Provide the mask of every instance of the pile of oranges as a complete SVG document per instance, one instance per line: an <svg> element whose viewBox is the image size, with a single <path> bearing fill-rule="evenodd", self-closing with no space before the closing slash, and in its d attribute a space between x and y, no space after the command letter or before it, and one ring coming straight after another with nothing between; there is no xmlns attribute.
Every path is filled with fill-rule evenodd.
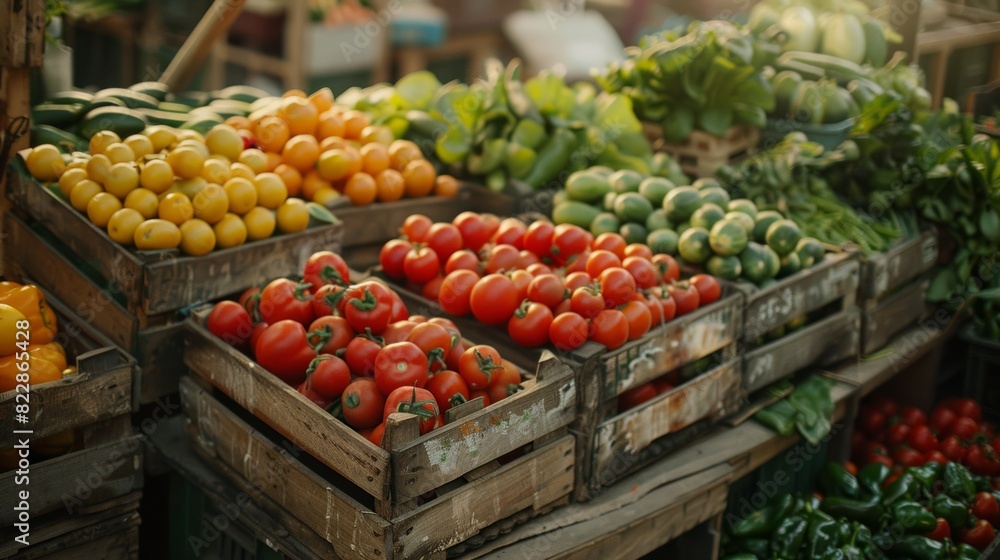
<svg viewBox="0 0 1000 560"><path fill-rule="evenodd" d="M361 206L376 202L392 202L405 197L454 196L459 185L453 177L446 175L438 176L432 164L426 160L418 146L412 141L395 139L392 130L385 126L373 125L368 115L363 112L335 104L331 90L324 88L308 96L298 90L287 91L281 99L247 117L232 117L225 122L241 132L251 150L258 150L259 157L275 164L272 170L283 179L290 195L327 205L343 195L354 205Z"/></svg>

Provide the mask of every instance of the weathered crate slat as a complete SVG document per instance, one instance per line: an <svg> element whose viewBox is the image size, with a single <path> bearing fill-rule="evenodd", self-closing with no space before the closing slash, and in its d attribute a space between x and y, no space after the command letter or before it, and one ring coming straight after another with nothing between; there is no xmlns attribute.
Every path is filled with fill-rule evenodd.
<svg viewBox="0 0 1000 560"><path fill-rule="evenodd" d="M177 383L183 364L181 353L183 349L183 323L175 318L172 312L153 317L137 317L116 301L115 293L96 284L66 257L63 249L43 237L25 222L12 214L7 214L3 223L5 269L11 275L37 283L63 303L68 311L79 318L78 324L87 325L112 343L135 357L141 370L136 389L140 404L148 404L160 397L177 392Z"/></svg>
<svg viewBox="0 0 1000 560"><path fill-rule="evenodd" d="M125 297L128 311L138 316L160 314L221 297L270 279L283 276L299 270L312 253L319 250L339 251L343 229L340 223L323 225L292 234L286 234L232 248L219 250L200 257L183 256L178 250L138 252L115 243L103 230L95 226L59 196L30 177L22 162L16 160L11 165L6 193L16 207L40 222L67 245L76 255L93 264L99 273Z"/></svg>
<svg viewBox="0 0 1000 560"><path fill-rule="evenodd" d="M822 366L857 357L860 349L860 318L858 309L847 309L752 350L747 351L743 357L745 387L751 393L810 365Z"/></svg>
<svg viewBox="0 0 1000 560"><path fill-rule="evenodd" d="M862 322L861 355L870 354L885 347L896 335L907 327L915 323L927 314L928 306L925 297L928 281L917 280L881 301L872 301L862 309Z"/></svg>
<svg viewBox="0 0 1000 560"><path fill-rule="evenodd" d="M666 143L662 137L662 129L659 124L643 122L643 131L655 149L667 153L676 160L684 172L693 178L712 177L720 167L735 163L746 157L756 147L760 137L759 129L749 126L735 126L730 128L724 137L717 137L699 130L693 130L688 139L679 143Z"/></svg>
<svg viewBox="0 0 1000 560"><path fill-rule="evenodd" d="M221 463L223 472L238 478L237 485L249 485L265 495L281 511L273 512L278 518L293 517L320 536L329 548L312 551L322 557L330 557L330 551L343 558L415 558L435 554L474 535L494 523L525 510L540 510L570 493L573 486L574 439L566 436L542 446L492 472L449 491L438 490L438 497L421 506L386 518L350 497L320 471L313 470L288 451L238 417L235 413L192 380L186 378L182 380L182 397L196 449L211 460ZM302 527L292 526L295 536L305 542L313 541ZM477 433L463 419L455 423L471 433Z"/></svg>

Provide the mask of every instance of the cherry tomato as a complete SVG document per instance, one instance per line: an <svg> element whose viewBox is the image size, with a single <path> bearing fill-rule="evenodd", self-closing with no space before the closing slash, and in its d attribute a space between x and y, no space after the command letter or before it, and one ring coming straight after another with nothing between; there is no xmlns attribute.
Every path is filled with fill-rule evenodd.
<svg viewBox="0 0 1000 560"><path fill-rule="evenodd" d="M656 265L661 275L661 279L667 284L679 280L680 276L680 267L676 260L672 256L665 254L657 254L652 257L651 261Z"/></svg>
<svg viewBox="0 0 1000 560"><path fill-rule="evenodd" d="M445 273L448 274L456 270L470 270L479 273L480 265L478 258L475 253L467 249L463 249L452 254L449 258L445 265Z"/></svg>
<svg viewBox="0 0 1000 560"><path fill-rule="evenodd" d="M937 438L928 426L920 426L912 428L906 442L913 448L923 453L927 453L935 449L939 449L939 443Z"/></svg>
<svg viewBox="0 0 1000 560"><path fill-rule="evenodd" d="M846 471L854 476L858 476L858 468L856 464L849 460L845 461L843 466Z"/></svg>
<svg viewBox="0 0 1000 560"><path fill-rule="evenodd" d="M545 264L540 262L528 266L526 269L527 272L533 276L537 276L545 274L552 274L553 272L552 268Z"/></svg>
<svg viewBox="0 0 1000 560"><path fill-rule="evenodd" d="M290 385L295 386L302 382L305 378L307 369L316 353L308 344L306 331L302 324L291 320L282 320L268 326L261 334L254 348L254 354L258 363L263 367Z"/></svg>
<svg viewBox="0 0 1000 560"><path fill-rule="evenodd" d="M977 518L987 520L992 526L1000 525L1000 504L992 493L983 491L977 493L974 497L970 512Z"/></svg>
<svg viewBox="0 0 1000 560"><path fill-rule="evenodd" d="M313 295L312 300L313 312L316 317L320 317L342 313L343 309L343 303L342 299L346 291L345 287L337 285L328 284L320 287Z"/></svg>
<svg viewBox="0 0 1000 560"><path fill-rule="evenodd" d="M554 226L550 222L544 221L535 221L528 226L523 237L523 248L532 252L541 258L549 256L554 235Z"/></svg>
<svg viewBox="0 0 1000 560"><path fill-rule="evenodd" d="M954 435L963 440L971 440L979 433L980 429L979 424L972 418L965 416L961 416L954 421L950 427L950 435Z"/></svg>
<svg viewBox="0 0 1000 560"><path fill-rule="evenodd" d="M393 318L393 299L391 291L382 284L374 281L367 281L350 287L344 297L344 316L356 332L365 332L367 328L377 335L383 331Z"/></svg>
<svg viewBox="0 0 1000 560"><path fill-rule="evenodd" d="M507 322L519 305L518 291L511 278L498 274L491 274L480 279L473 287L470 294L470 309L477 320L489 325L495 325Z"/></svg>
<svg viewBox="0 0 1000 560"><path fill-rule="evenodd" d="M894 468L894 463L892 459L885 455L873 453L869 453L867 457L865 462L868 464L873 463L881 463L885 465L890 468ZM883 484L883 488L884 487L889 485Z"/></svg>
<svg viewBox="0 0 1000 560"><path fill-rule="evenodd" d="M485 345L477 345L466 349L460 360L459 372L472 391L482 390L488 387L494 373L503 368L501 355L493 347Z"/></svg>
<svg viewBox="0 0 1000 560"><path fill-rule="evenodd" d="M533 278L528 287L527 297L532 301L540 303L550 308L554 308L559 305L562 301L568 297L568 291L560 280L553 274L543 274Z"/></svg>
<svg viewBox="0 0 1000 560"><path fill-rule="evenodd" d="M948 461L948 459L942 451L934 450L926 454L926 462L933 462L942 465L946 464Z"/></svg>
<svg viewBox="0 0 1000 560"><path fill-rule="evenodd" d="M490 397L491 403L496 403L522 390L520 372L514 364L504 359L502 363L503 368L495 371L492 377L489 385L487 391Z"/></svg>
<svg viewBox="0 0 1000 560"><path fill-rule="evenodd" d="M879 396L872 399L869 403L869 405L881 411L886 418L887 419L891 418L897 414L898 410L898 405L894 400L886 396Z"/></svg>
<svg viewBox="0 0 1000 560"><path fill-rule="evenodd" d="M955 412L948 408L939 405L932 413L930 418L928 424L934 431L940 434L945 434L949 433L951 426L958 417Z"/></svg>
<svg viewBox="0 0 1000 560"><path fill-rule="evenodd" d="M206 324L207 329L235 349L248 350L253 328L250 315L245 308L235 301L221 301L215 305L207 317Z"/></svg>
<svg viewBox="0 0 1000 560"><path fill-rule="evenodd" d="M874 407L870 406L864 406L860 412L859 417L860 428L870 437L874 437L880 433L884 429L886 421L886 417L881 411Z"/></svg>
<svg viewBox="0 0 1000 560"><path fill-rule="evenodd" d="M405 255L403 265L405 277L410 281L422 284L429 281L439 274L440 268L440 262L437 253L430 248L425 246L416 245Z"/></svg>
<svg viewBox="0 0 1000 560"><path fill-rule="evenodd" d="M606 309L597 314L591 321L589 334L589 338L594 341L604 345L610 350L614 350L624 344L628 339L628 322L624 313L617 309Z"/></svg>
<svg viewBox="0 0 1000 560"><path fill-rule="evenodd" d="M585 264L585 271L592 277L597 277L605 270L612 267L622 267L622 260L615 254L607 250L599 249L591 252L587 258Z"/></svg>
<svg viewBox="0 0 1000 560"><path fill-rule="evenodd" d="M425 215L415 214L406 218L403 223L401 230L401 234L407 238L410 242L415 243L423 242L433 223L431 219Z"/></svg>
<svg viewBox="0 0 1000 560"><path fill-rule="evenodd" d="M454 339L447 329L440 325L432 323L423 323L415 326L409 334L406 340L415 343L428 358L430 372L440 371L446 368L446 358L457 338Z"/></svg>
<svg viewBox="0 0 1000 560"><path fill-rule="evenodd" d="M666 287L667 291L676 304L676 316L684 315L697 309L700 304L700 294L694 286L686 282L677 282Z"/></svg>
<svg viewBox="0 0 1000 560"><path fill-rule="evenodd" d="M649 260L643 257L637 256L628 256L622 262L622 267L626 269L631 275L635 281L636 286L641 289L647 289L659 285L660 281L660 275L655 265Z"/></svg>
<svg viewBox="0 0 1000 560"><path fill-rule="evenodd" d="M431 226L426 235L425 242L437 255L440 262L447 262L451 255L463 248L463 242L461 233L459 229L453 225L448 223L436 223Z"/></svg>
<svg viewBox="0 0 1000 560"><path fill-rule="evenodd" d="M995 529L989 522L984 519L978 519L971 528L962 529L959 533L958 540L962 543L967 544L980 551L984 551L991 543L996 535Z"/></svg>
<svg viewBox="0 0 1000 560"><path fill-rule="evenodd" d="M887 431L886 438L886 444L890 447L895 447L905 444L912 428L909 425L901 423L897 423L890 426Z"/></svg>
<svg viewBox="0 0 1000 560"><path fill-rule="evenodd" d="M252 332L250 343L250 348L255 350L258 341L261 335L266 329L269 325L265 322L260 322L255 324Z"/></svg>
<svg viewBox="0 0 1000 560"><path fill-rule="evenodd" d="M572 312L565 312L556 316L550 326L549 331L549 339L556 348L567 351L576 349L583 345L588 339L588 325L586 320L579 314Z"/></svg>
<svg viewBox="0 0 1000 560"><path fill-rule="evenodd" d="M406 341L411 333L419 323L409 320L402 320L390 323L380 335L383 340L384 344L389 344Z"/></svg>
<svg viewBox="0 0 1000 560"><path fill-rule="evenodd" d="M438 275L423 285L420 292L423 297L432 301L437 301L439 296L440 289L442 285L444 277L440 275Z"/></svg>
<svg viewBox="0 0 1000 560"><path fill-rule="evenodd" d="M425 386L429 372L429 363L426 355L415 343L405 341L386 345L380 350L375 359L374 377L380 391L387 395L398 387Z"/></svg>
<svg viewBox="0 0 1000 560"><path fill-rule="evenodd" d="M919 408L911 406L903 408L899 415L901 422L912 427L920 425L927 424L927 417L923 410Z"/></svg>
<svg viewBox="0 0 1000 560"><path fill-rule="evenodd" d="M653 383L645 383L624 392L618 396L618 411L620 412L634 408L656 397L658 393Z"/></svg>
<svg viewBox="0 0 1000 560"><path fill-rule="evenodd" d="M393 290L387 288L391 302L390 322L393 322L406 319L411 316L410 315L408 310L400 295Z"/></svg>
<svg viewBox="0 0 1000 560"><path fill-rule="evenodd" d="M652 321L652 316L646 304L639 301L633 300L626 303L619 308L626 317L628 328L628 340L635 340L646 334L650 329Z"/></svg>
<svg viewBox="0 0 1000 560"><path fill-rule="evenodd" d="M588 233L582 228L578 226L570 224L560 224L555 226L552 241L551 254L556 263L562 264L567 263L574 256L584 253L589 247L589 238Z"/></svg>
<svg viewBox="0 0 1000 560"><path fill-rule="evenodd" d="M636 282L630 273L623 268L617 267L607 269L600 274L597 280L600 285L600 289L605 301L606 306L611 307L616 307L625 303L631 300L636 291Z"/></svg>
<svg viewBox="0 0 1000 560"><path fill-rule="evenodd" d="M345 348L355 336L355 332L346 319L342 317L332 316L324 316L318 318L310 324L307 334L308 344L319 354L334 354L338 351Z"/></svg>
<svg viewBox="0 0 1000 560"><path fill-rule="evenodd" d="M543 345L549 342L549 329L554 318L551 309L542 303L533 302L525 300L508 321L508 333L516 344L526 347L535 347Z"/></svg>
<svg viewBox="0 0 1000 560"><path fill-rule="evenodd" d="M362 336L358 336L351 341L347 346L344 354L344 358L352 373L357 376L369 377L374 374L375 360L382 347L381 342Z"/></svg>
<svg viewBox="0 0 1000 560"><path fill-rule="evenodd" d="M923 465L926 461L924 455L914 449L904 447L893 451L891 456L894 462L905 467L918 467Z"/></svg>
<svg viewBox="0 0 1000 560"><path fill-rule="evenodd" d="M467 315L471 311L470 300L473 287L479 282L480 277L477 273L467 270L456 270L445 277L439 291L438 301L444 311L452 315L461 316Z"/></svg>
<svg viewBox="0 0 1000 560"><path fill-rule="evenodd" d="M566 288L571 292L581 287L588 286L592 283L592 278L585 272L574 272L566 275L563 281Z"/></svg>
<svg viewBox="0 0 1000 560"><path fill-rule="evenodd" d="M446 362L448 369L458 372L460 368L461 357L465 354L466 348L465 343L458 337L450 352L446 358Z"/></svg>
<svg viewBox="0 0 1000 560"><path fill-rule="evenodd" d="M367 377L362 377L354 380L348 385L341 396L342 412L346 423L356 429L373 428L382 422L385 401L385 397L378 388L374 379Z"/></svg>
<svg viewBox="0 0 1000 560"><path fill-rule="evenodd" d="M960 441L958 437L952 435L944 439L941 443L940 450L950 461L960 463L964 462L966 454L966 448Z"/></svg>
<svg viewBox="0 0 1000 560"><path fill-rule="evenodd" d="M486 258L484 269L487 274L497 273L503 271L510 271L516 269L519 258L519 252L513 245L495 245L489 252Z"/></svg>
<svg viewBox="0 0 1000 560"><path fill-rule="evenodd" d="M627 245L624 251L624 257L626 258L635 256L643 258L647 260L651 260L654 254L650 247L642 243L634 243Z"/></svg>
<svg viewBox="0 0 1000 560"><path fill-rule="evenodd" d="M677 314L677 307L676 300L670 295L668 294L664 297L660 298L660 302L663 309L663 322L665 323L674 319Z"/></svg>
<svg viewBox="0 0 1000 560"><path fill-rule="evenodd" d="M334 284L342 286L346 286L350 283L349 268L342 257L330 251L320 251L310 256L304 267L303 282L310 285L310 289L314 291L325 284Z"/></svg>
<svg viewBox="0 0 1000 560"><path fill-rule="evenodd" d="M606 308L605 300L600 290L592 286L588 286L574 290L570 299L570 310L580 315L586 319L591 319Z"/></svg>
<svg viewBox="0 0 1000 560"><path fill-rule="evenodd" d="M462 377L456 372L452 370L443 370L434 374L428 381L425 388L433 394L437 402L442 413L457 405L470 400L470 393L468 385Z"/></svg>
<svg viewBox="0 0 1000 560"><path fill-rule="evenodd" d="M477 212L466 211L461 213L452 220L452 224L458 228L461 234L463 241L465 247L474 251L478 251L490 238L490 233L482 217Z"/></svg>
<svg viewBox="0 0 1000 560"><path fill-rule="evenodd" d="M965 464L972 473L984 476L996 476L1000 475L1000 460L991 447L974 444L968 447L965 459Z"/></svg>
<svg viewBox="0 0 1000 560"><path fill-rule="evenodd" d="M982 421L982 414L980 405L973 398L959 398L950 407L957 415L971 418L978 423Z"/></svg>
<svg viewBox="0 0 1000 560"><path fill-rule="evenodd" d="M261 316L265 322L272 324L284 320L293 320L305 326L310 324L315 318L311 294L306 283L297 283L288 279L277 279L270 282L261 292L260 307Z"/></svg>
<svg viewBox="0 0 1000 560"><path fill-rule="evenodd" d="M624 259L626 255L627 244L624 237L616 233L611 232L607 232L599 235L591 244L592 250L606 250L612 252L620 259Z"/></svg>
<svg viewBox="0 0 1000 560"><path fill-rule="evenodd" d="M951 531L950 526L946 520L942 518L937 518L935 529L930 532L925 534L924 536L935 541L941 541L951 538Z"/></svg>
<svg viewBox="0 0 1000 560"><path fill-rule="evenodd" d="M412 386L400 386L392 391L387 397L383 409L383 422L387 421L390 415L397 412L408 413L418 416L421 436L434 429L437 423L439 408L434 396L429 390Z"/></svg>
<svg viewBox="0 0 1000 560"><path fill-rule="evenodd" d="M528 227L519 218L506 218L500 221L498 229L493 235L492 240L495 244L506 244L513 245L519 250L524 248L523 241L523 237Z"/></svg>
<svg viewBox="0 0 1000 560"><path fill-rule="evenodd" d="M689 279L690 283L695 286L699 294L699 305L706 305L717 301L721 295L721 287L717 279L713 276L705 274L696 274Z"/></svg>
<svg viewBox="0 0 1000 560"><path fill-rule="evenodd" d="M490 213L482 213L481 217L486 227L487 232L490 239L494 236L500 227L501 221L497 215Z"/></svg>
<svg viewBox="0 0 1000 560"><path fill-rule="evenodd" d="M523 270L515 270L509 273L509 276L515 287L518 301L522 301L527 298L528 288L533 278L529 273Z"/></svg>
<svg viewBox="0 0 1000 560"><path fill-rule="evenodd" d="M526 270L533 265L540 264L541 262L538 256L531 252L523 249L520 249L518 255L518 259L515 266L519 269Z"/></svg>
<svg viewBox="0 0 1000 560"><path fill-rule="evenodd" d="M351 381L351 373L347 364L339 357L329 354L320 354L313 359L306 371L307 375L305 385L327 400L338 399Z"/></svg>
<svg viewBox="0 0 1000 560"><path fill-rule="evenodd" d="M560 314L571 312L571 301L568 299L564 300L553 309L553 313L554 317L558 317Z"/></svg>
<svg viewBox="0 0 1000 560"><path fill-rule="evenodd" d="M254 325L262 321L262 317L260 315L259 306L260 296L262 289L259 287L255 287L245 290L239 297L238 302L248 313Z"/></svg>
<svg viewBox="0 0 1000 560"><path fill-rule="evenodd" d="M407 240L395 239L386 243L381 249L379 257L379 262L384 273L391 278L396 279L402 279L405 277L404 266L404 261L407 254L413 249L413 243Z"/></svg>

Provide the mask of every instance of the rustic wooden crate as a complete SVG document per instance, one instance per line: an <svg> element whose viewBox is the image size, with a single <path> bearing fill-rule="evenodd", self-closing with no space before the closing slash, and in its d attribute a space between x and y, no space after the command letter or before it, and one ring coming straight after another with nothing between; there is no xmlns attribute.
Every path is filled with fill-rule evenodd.
<svg viewBox="0 0 1000 560"><path fill-rule="evenodd" d="M127 311L138 317L149 317L222 297L264 281L299 271L311 254L320 250L340 251L343 229L340 223L322 225L292 234L285 234L196 257L184 256L178 250L164 251L136 251L118 244L53 191L41 185L28 174L22 161L15 159L9 168L7 194L16 208L39 222L67 245L72 252L93 266L107 283L109 290L122 294Z"/></svg>
<svg viewBox="0 0 1000 560"><path fill-rule="evenodd" d="M439 553L504 519L527 510L538 511L567 498L573 490L574 442L566 428L575 418L577 396L573 372L551 356L539 362L535 378L524 381L525 390L482 410L479 399L448 412L461 419L421 437L413 415L390 416L381 448L374 445L240 353L209 333L202 324L206 311L200 309L187 322L185 363L203 380L234 401L233 406L245 415L247 411L318 461L322 476L303 468L295 458L269 451L281 448L257 432L223 419L235 414L190 380L182 379L181 394L187 416L198 417L196 443L212 442L204 448L241 477L251 480L271 471L283 473L262 491L308 527L327 527L318 533L343 557L407 558ZM535 448L520 459L498 468L495 460L532 442ZM438 498L417 507L417 498L435 490ZM246 454L260 462L251 466L243 460ZM346 495L347 490L366 504L362 505ZM303 492L287 492L288 487L303 487ZM368 529L356 531L359 522Z"/></svg>
<svg viewBox="0 0 1000 560"><path fill-rule="evenodd" d="M861 260L858 300L862 313L861 355L866 355L881 349L899 332L916 322L926 314L928 307L924 299L928 282L927 274L937 263L938 250L936 232L927 231L918 236L900 243L884 253L877 253Z"/></svg>
<svg viewBox="0 0 1000 560"><path fill-rule="evenodd" d="M412 214L423 214L435 222L449 222L463 211L487 212L502 216L512 215L516 209L516 200L512 197L491 191L485 187L463 182L456 197L428 197L405 199L390 203L380 203L362 207L331 208L332 212L342 221L344 233L342 257L355 269L366 269L377 264L379 252L386 242L399 237L401 224Z"/></svg>
<svg viewBox="0 0 1000 560"><path fill-rule="evenodd" d="M116 345L135 357L141 370L136 386L140 404L148 404L165 395L176 393L179 376L184 367L181 354L183 349L183 323L171 312L151 317L133 314L117 300L113 291L101 287L67 257L68 249L57 241L45 238L25 222L12 214L7 214L3 223L5 268L9 276L22 279L29 279L63 302L80 319L79 324L85 324Z"/></svg>
<svg viewBox="0 0 1000 560"><path fill-rule="evenodd" d="M750 126L735 126L730 128L724 137L718 137L699 130L693 130L688 139L680 143L667 143L663 140L661 126L653 123L643 122L643 130L655 150L667 153L676 160L684 172L694 178L713 177L720 167L736 163L749 155L754 149L760 139L760 130Z"/></svg>

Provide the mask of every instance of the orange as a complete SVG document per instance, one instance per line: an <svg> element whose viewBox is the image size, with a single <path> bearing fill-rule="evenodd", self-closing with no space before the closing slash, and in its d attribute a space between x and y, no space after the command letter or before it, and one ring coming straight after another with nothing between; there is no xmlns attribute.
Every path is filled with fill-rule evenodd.
<svg viewBox="0 0 1000 560"><path fill-rule="evenodd" d="M272 209L278 208L288 197L287 189L284 183L278 175L274 173L268 172L257 175L254 181L254 186L257 192L257 204L265 208Z"/></svg>
<svg viewBox="0 0 1000 560"><path fill-rule="evenodd" d="M133 163L136 159L136 155L132 148L126 144L119 142L113 143L105 147L104 152L112 164L123 163Z"/></svg>
<svg viewBox="0 0 1000 560"><path fill-rule="evenodd" d="M302 97L302 98L306 97L305 92L299 89L288 89L282 96L283 98L294 97Z"/></svg>
<svg viewBox="0 0 1000 560"><path fill-rule="evenodd" d="M282 148L291 136L288 124L281 118L272 115L263 117L259 122L254 130L254 133L258 146L264 150L271 152L280 152Z"/></svg>
<svg viewBox="0 0 1000 560"><path fill-rule="evenodd" d="M402 174L395 170L391 169L385 169L376 176L377 197L380 202L390 202L398 200L405 194L405 183Z"/></svg>
<svg viewBox="0 0 1000 560"><path fill-rule="evenodd" d="M343 148L349 145L347 141L340 136L329 136L321 140L320 145L321 151L326 151L332 149L339 148Z"/></svg>
<svg viewBox="0 0 1000 560"><path fill-rule="evenodd" d="M331 205L334 201L342 196L341 193L334 189L329 187L325 187L318 190L314 193L313 201L322 205L327 206Z"/></svg>
<svg viewBox="0 0 1000 560"><path fill-rule="evenodd" d="M59 179L65 171L66 165L58 148L51 144L45 144L34 147L29 153L25 162L31 174L35 177L43 181L55 181ZM123 143L119 145L128 148Z"/></svg>
<svg viewBox="0 0 1000 560"><path fill-rule="evenodd" d="M68 198L73 187L76 183L89 178L85 169L76 168L74 169L67 169L61 176L58 181L58 186L64 198Z"/></svg>
<svg viewBox="0 0 1000 560"><path fill-rule="evenodd" d="M315 106L320 114L332 107L334 103L334 96L332 90L328 86L320 89L307 97L308 101Z"/></svg>
<svg viewBox="0 0 1000 560"><path fill-rule="evenodd" d="M226 119L224 123L238 130L251 130L251 123L248 117L238 115L234 115Z"/></svg>
<svg viewBox="0 0 1000 560"><path fill-rule="evenodd" d="M301 174L297 169L286 164L282 163L275 168L274 172L281 178L285 185L289 196L297 196L301 189L303 179Z"/></svg>
<svg viewBox="0 0 1000 560"><path fill-rule="evenodd" d="M211 154L219 154L224 156L230 160L235 160L243 150L244 146L243 139L235 127L223 124L214 126L205 136L206 146Z"/></svg>
<svg viewBox="0 0 1000 560"><path fill-rule="evenodd" d="M313 136L306 134L300 134L291 138L285 145L281 153L284 163L292 166L301 171L312 169L320 155L320 149L317 140Z"/></svg>
<svg viewBox="0 0 1000 560"><path fill-rule="evenodd" d="M348 180L343 193L348 197L352 204L356 206L362 206L370 204L376 199L377 193L377 188L375 180L371 175L363 172L353 174Z"/></svg>
<svg viewBox="0 0 1000 560"><path fill-rule="evenodd" d="M126 138L123 143L130 147L133 151L137 160L143 159L147 155L153 153L153 143L150 138L141 134L136 134Z"/></svg>
<svg viewBox="0 0 1000 560"><path fill-rule="evenodd" d="M329 110L320 114L317 128L314 135L321 140L332 136L341 137L344 135L345 127L344 120L339 113Z"/></svg>
<svg viewBox="0 0 1000 560"><path fill-rule="evenodd" d="M89 152L94 155L103 154L106 147L112 144L121 142L119 135L112 131L108 130L102 130L92 136L89 141Z"/></svg>
<svg viewBox="0 0 1000 560"><path fill-rule="evenodd" d="M324 152L320 155L316 163L316 170L320 177L328 181L337 181L348 177L351 173L352 165L349 154L344 149L333 149Z"/></svg>
<svg viewBox="0 0 1000 560"><path fill-rule="evenodd" d="M364 145L371 143L378 143L387 146L391 144L395 139L392 130L385 126L381 126L371 125L363 129L359 137L360 142Z"/></svg>
<svg viewBox="0 0 1000 560"><path fill-rule="evenodd" d="M402 173L406 186L406 194L410 197L420 197L428 195L434 187L436 177L436 173L432 165L426 160L421 159L412 161L407 164Z"/></svg>
<svg viewBox="0 0 1000 560"><path fill-rule="evenodd" d="M140 185L144 188L149 190L157 194L164 192L173 184L174 176L174 172L167 160L157 159L148 162L144 165L140 174ZM106 179L107 173L104 176Z"/></svg>
<svg viewBox="0 0 1000 560"><path fill-rule="evenodd" d="M110 220L113 214L122 209L123 206L120 200L112 194L105 192L101 192L92 197L88 202L86 210L88 216L92 223L101 228L105 228Z"/></svg>
<svg viewBox="0 0 1000 560"><path fill-rule="evenodd" d="M308 200L313 200L316 192L325 188L333 190L331 183L320 176L316 170L310 170L303 178L300 192L299 194L304 198Z"/></svg>
<svg viewBox="0 0 1000 560"><path fill-rule="evenodd" d="M389 157L387 147L379 143L370 143L364 145L359 151L362 161L362 170L374 176L389 168Z"/></svg>
<svg viewBox="0 0 1000 560"><path fill-rule="evenodd" d="M391 143L388 149L388 153L390 158L390 166L395 169L401 171L405 168L407 164L414 160L423 159L423 155L419 148L414 142L407 140L396 140Z"/></svg>
<svg viewBox="0 0 1000 560"><path fill-rule="evenodd" d="M437 196L452 197L456 196L459 188L459 182L452 175L442 174L437 177L434 186L434 194Z"/></svg>
<svg viewBox="0 0 1000 560"><path fill-rule="evenodd" d="M277 166L283 163L283 159L280 153L273 152L264 152L267 157L267 161L266 172L270 172L274 170Z"/></svg>
<svg viewBox="0 0 1000 560"><path fill-rule="evenodd" d="M241 177L235 177L224 183L223 188L227 196L229 212L242 215L249 211L257 205L257 191L252 181Z"/></svg>
<svg viewBox="0 0 1000 560"><path fill-rule="evenodd" d="M215 183L220 185L225 183L232 175L230 168L230 164L218 159L210 159L206 160L201 172L200 176L210 183Z"/></svg>
<svg viewBox="0 0 1000 560"><path fill-rule="evenodd" d="M276 215L277 229L282 232L287 233L293 233L306 229L310 220L309 210L305 203L301 199L293 198L287 200L277 208Z"/></svg>
<svg viewBox="0 0 1000 560"><path fill-rule="evenodd" d="M371 124L369 117L365 113L355 110L348 110L343 113L345 128L344 138L353 139L358 139L363 129Z"/></svg>
<svg viewBox="0 0 1000 560"><path fill-rule="evenodd" d="M112 164L108 158L102 154L97 154L92 156L87 163L86 170L89 178L102 186L106 180L111 168ZM172 183L173 176L172 171L170 178ZM35 148L32 152L33 155L38 148ZM52 159L53 164L59 163ZM29 169L31 168L29 159ZM41 178L34 174L36 177ZM58 161L61 162L60 158Z"/></svg>
<svg viewBox="0 0 1000 560"><path fill-rule="evenodd" d="M243 244L247 238L247 231L246 226L242 219L237 214L229 213L213 226L213 231L215 235L218 248L225 248L237 246Z"/></svg>
<svg viewBox="0 0 1000 560"><path fill-rule="evenodd" d="M258 149L249 149L243 151L239 156L238 161L248 166L253 171L254 175L267 171L268 160L267 155L262 151ZM234 171L233 176L237 175Z"/></svg>
<svg viewBox="0 0 1000 560"><path fill-rule="evenodd" d="M254 179L257 173L247 164L240 162L235 162L229 165L231 178L234 177L240 177L252 180Z"/></svg>
<svg viewBox="0 0 1000 560"><path fill-rule="evenodd" d="M168 154L166 160L173 170L174 174L185 179L191 179L200 175L201 171L206 160L206 158L194 148L190 146L180 146Z"/></svg>
<svg viewBox="0 0 1000 560"><path fill-rule="evenodd" d="M319 111L316 106L303 97L286 97L282 100L278 110L278 116L284 119L288 125L290 133L294 135L306 134L313 135L316 129L319 121Z"/></svg>
<svg viewBox="0 0 1000 560"><path fill-rule="evenodd" d="M161 125L153 125L145 129L142 134L148 137L152 144L154 152L158 152L163 150L176 141L177 134L172 128Z"/></svg>
<svg viewBox="0 0 1000 560"><path fill-rule="evenodd" d="M158 210L158 218L180 225L194 217L194 211L192 201L185 195L179 192L175 192L166 195L160 202Z"/></svg>
<svg viewBox="0 0 1000 560"><path fill-rule="evenodd" d="M266 238L271 236L276 228L276 219L275 212L263 207L257 206L245 214L242 219L246 227L248 240L257 240Z"/></svg>
<svg viewBox="0 0 1000 560"><path fill-rule="evenodd" d="M128 193L124 200L124 207L130 209L137 211L145 219L152 219L157 217L158 212L159 200L157 196L153 191L143 188L138 188Z"/></svg>

